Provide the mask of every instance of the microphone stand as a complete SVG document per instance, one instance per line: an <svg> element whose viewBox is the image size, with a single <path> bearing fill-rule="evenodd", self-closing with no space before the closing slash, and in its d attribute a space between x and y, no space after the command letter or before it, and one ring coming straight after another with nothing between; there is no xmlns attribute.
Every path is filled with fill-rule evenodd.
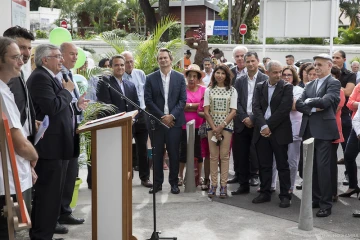
<svg viewBox="0 0 360 240"><path fill-rule="evenodd" d="M156 122L166 128L170 128L159 119L150 113L145 110L141 109L141 107L139 106L116 89L112 87L109 83L104 80L101 79L100 82L104 83L108 88L113 90L114 91L123 99L128 103L134 107L139 111L139 115L142 112L148 116L150 120L151 128L151 139L154 139L155 135L155 124ZM153 215L154 229L150 239L147 240L151 240L170 239L177 240L177 237L167 237L169 238L164 237L160 238L159 235L160 233L161 235L161 231L156 231L156 224L157 220L156 219L156 194L154 190L154 184L153 187ZM155 150L154 144L152 144L153 169L153 185L155 182L155 168L154 159L155 153L154 148Z"/></svg>

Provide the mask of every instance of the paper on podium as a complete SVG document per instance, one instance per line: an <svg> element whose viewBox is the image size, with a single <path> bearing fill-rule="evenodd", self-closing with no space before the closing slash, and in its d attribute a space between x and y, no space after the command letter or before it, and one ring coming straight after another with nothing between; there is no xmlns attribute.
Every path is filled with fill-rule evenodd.
<svg viewBox="0 0 360 240"><path fill-rule="evenodd" d="M36 134L34 142L34 145L36 145L41 138L45 132L49 125L49 119L48 115L45 115L45 116L42 122L39 127L38 132Z"/></svg>

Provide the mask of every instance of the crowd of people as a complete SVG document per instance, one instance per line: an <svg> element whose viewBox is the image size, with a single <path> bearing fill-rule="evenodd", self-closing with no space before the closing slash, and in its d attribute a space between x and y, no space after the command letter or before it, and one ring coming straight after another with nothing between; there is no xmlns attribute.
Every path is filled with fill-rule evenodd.
<svg viewBox="0 0 360 240"><path fill-rule="evenodd" d="M34 58L35 68L26 80L21 67L29 61L34 36L26 29L17 26L6 30L0 40L0 78L1 108L9 120L18 165L21 188L32 222L30 236L32 240L52 240L54 232L64 234L69 231L65 224L82 224L86 220L74 217L70 205L78 170L79 136L76 132L80 115L92 101L115 105L116 113L140 110L133 123L134 169L138 170L142 186L150 188L149 194L161 191L164 179L164 158L167 152L169 160L169 180L171 193L179 194L184 181L184 174L187 157L187 140L186 123L195 119L195 135L194 154L201 176L201 190L207 191L208 197L228 198L227 184L239 184L233 195L249 194L251 186L258 186L258 196L251 201L255 204L270 202L279 177L279 208L290 208L293 191L302 189L301 182L296 185L297 174L302 178L302 141L314 137L313 196L313 208L319 208L316 217L330 216L333 203L340 197L358 196L360 192L358 185L356 158L359 152L360 116L357 111L360 100L359 87L359 62L351 62L352 72L345 68L346 53L338 49L333 55L319 54L313 57L313 61L295 67L293 55L285 55L286 65L264 56L261 63L256 52L250 51L244 46L236 46L233 50L234 66L225 59L221 50L213 52L213 56L204 57L202 67L191 63L189 50L185 53L186 65L183 73L173 70L173 56L170 50L163 48L159 49L156 59L159 67L147 76L141 69L135 69L133 52L127 51L99 61L99 67L110 69L109 74L91 77L88 92L81 95L73 77L72 70L77 60L77 47L72 43L64 43L59 47L49 44L42 44L36 47ZM346 192L338 194L337 164L345 163L347 177L342 184L350 186ZM34 137L45 115L49 117L50 124L42 138L34 147ZM0 239L8 239L7 220L2 213L0 219ZM233 156L235 176L229 180L229 163L231 152ZM0 209L5 205L5 189L0 184ZM150 125L149 116L140 109L146 110L162 122ZM340 142L344 153L344 158L339 160L336 153ZM152 164L150 164L148 155L149 141L153 149ZM156 171L154 183L150 181L150 166ZM16 198L14 185L10 183L10 193ZM125 96L139 106L130 105L121 95ZM0 177L3 182L3 172L0 164ZM91 173L87 182L91 190ZM360 212L354 212L353 216L360 217ZM151 127L154 134L149 136Z"/></svg>

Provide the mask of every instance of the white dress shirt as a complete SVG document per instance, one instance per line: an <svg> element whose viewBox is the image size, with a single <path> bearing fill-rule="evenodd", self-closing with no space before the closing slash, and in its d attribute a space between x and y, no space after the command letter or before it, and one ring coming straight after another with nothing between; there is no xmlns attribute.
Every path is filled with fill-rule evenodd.
<svg viewBox="0 0 360 240"><path fill-rule="evenodd" d="M314 84L316 84L316 93L317 93L323 83L324 83L325 79L329 77L330 75L330 74L326 76L320 79L318 79L314 80L318 82ZM311 98L307 98L309 99L306 99L304 103L307 104L311 101ZM317 110L316 108L312 108L311 112L316 112Z"/></svg>
<svg viewBox="0 0 360 240"><path fill-rule="evenodd" d="M204 69L203 71L205 74L205 76L202 80L204 83L206 87L210 84L211 79L213 72L213 68L210 73L206 73Z"/></svg>
<svg viewBox="0 0 360 240"><path fill-rule="evenodd" d="M267 86L268 84L268 107L264 115L265 120L268 120L271 116L271 108L270 106L272 97L275 89L277 85L277 83L274 85L270 85L268 82ZM269 126L266 124L261 127L261 131Z"/></svg>
<svg viewBox="0 0 360 240"><path fill-rule="evenodd" d="M254 74L252 81L250 78L248 74L247 75L248 90L247 107L247 114L250 115L248 116L253 115L252 108L252 104L253 96L255 88L257 76L258 74L258 70L255 75Z"/></svg>
<svg viewBox="0 0 360 240"><path fill-rule="evenodd" d="M166 75L162 73L160 69L160 73L163 85L164 91L165 104L164 107L164 114L167 115L169 114L168 99L169 88L171 71L165 76Z"/></svg>
<svg viewBox="0 0 360 240"><path fill-rule="evenodd" d="M123 95L125 95L124 86L122 79L121 80L117 78L114 76L117 81L118 84L121 90Z"/></svg>

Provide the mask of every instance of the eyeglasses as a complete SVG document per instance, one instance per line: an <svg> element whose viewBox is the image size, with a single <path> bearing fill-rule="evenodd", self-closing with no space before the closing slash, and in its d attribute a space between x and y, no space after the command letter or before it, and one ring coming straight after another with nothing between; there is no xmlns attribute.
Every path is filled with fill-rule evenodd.
<svg viewBox="0 0 360 240"><path fill-rule="evenodd" d="M291 74L282 74L283 77L293 77L293 75Z"/></svg>
<svg viewBox="0 0 360 240"><path fill-rule="evenodd" d="M16 56L12 56L11 59L15 60L19 62L19 61L23 61L23 55L14 55Z"/></svg>
<svg viewBox="0 0 360 240"><path fill-rule="evenodd" d="M63 56L59 54L60 55L48 56L46 57L51 57L59 59L62 59L63 57Z"/></svg>

